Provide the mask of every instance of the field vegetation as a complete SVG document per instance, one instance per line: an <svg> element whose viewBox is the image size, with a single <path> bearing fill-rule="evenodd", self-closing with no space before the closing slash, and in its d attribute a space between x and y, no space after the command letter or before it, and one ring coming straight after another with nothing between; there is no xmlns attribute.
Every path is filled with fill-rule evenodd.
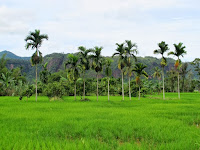
<svg viewBox="0 0 200 150"><path fill-rule="evenodd" d="M25 99L19 102L18 97L0 97L0 140L0 149L178 149L182 150L195 149L200 149L200 132L199 128L200 120L200 104L199 93L182 93L182 100L178 100L177 94L171 93L166 93L166 100L162 101L162 95L149 95L145 98L141 98L141 101L133 97L131 102L127 96L124 101L121 100L121 96L110 96L110 101L107 101L107 96L99 96L99 101L97 102L95 97L92 96L88 97L91 101L74 101L74 97L63 97L63 100L49 101L48 97L38 97L38 103L35 102L35 97L31 97L27 102Z"/></svg>

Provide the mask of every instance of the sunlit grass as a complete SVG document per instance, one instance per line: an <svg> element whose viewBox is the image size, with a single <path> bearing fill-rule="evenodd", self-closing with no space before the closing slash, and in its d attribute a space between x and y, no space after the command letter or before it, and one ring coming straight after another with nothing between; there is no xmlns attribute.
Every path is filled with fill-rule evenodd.
<svg viewBox="0 0 200 150"><path fill-rule="evenodd" d="M64 97L62 101L52 101L51 103L47 97L39 97L37 104L34 97L27 101L18 101L18 97L0 97L0 149L54 149L139 149L178 149L183 150L196 149L200 149L200 93L187 93L181 94L181 100L177 100L178 96L177 93L166 93L166 100L162 100L162 94L158 95L150 95L140 100L137 98L132 98L131 102L127 96L123 102L121 97L110 97L110 102L107 101L107 97L99 97L99 101L97 102L95 97L87 97L92 100L86 102L74 101L74 97Z"/></svg>

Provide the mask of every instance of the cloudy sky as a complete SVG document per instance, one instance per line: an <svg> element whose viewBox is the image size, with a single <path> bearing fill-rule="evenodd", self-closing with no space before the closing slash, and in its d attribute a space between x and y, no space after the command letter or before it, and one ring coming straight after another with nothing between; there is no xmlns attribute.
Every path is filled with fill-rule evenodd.
<svg viewBox="0 0 200 150"><path fill-rule="evenodd" d="M191 61L195 58L200 56L200 0L36 0L32 1L22 0L0 0L0 51L4 50L8 50L20 56L31 56L33 52L32 50L25 50L25 42L24 40L30 31L34 31L36 29L40 29L42 33L48 34L49 40L44 42L40 50L41 50L44 55L56 52L70 53L77 52L77 47L82 45L91 48L95 46L103 46L104 48L102 52L104 56L110 56L114 53L116 48L115 43L120 43L126 40L131 40L138 44L139 56L155 56L153 50L157 49L157 43L164 41L169 44L171 50L174 50L173 44L176 43L183 42L186 47L187 55L182 59L185 61Z"/></svg>

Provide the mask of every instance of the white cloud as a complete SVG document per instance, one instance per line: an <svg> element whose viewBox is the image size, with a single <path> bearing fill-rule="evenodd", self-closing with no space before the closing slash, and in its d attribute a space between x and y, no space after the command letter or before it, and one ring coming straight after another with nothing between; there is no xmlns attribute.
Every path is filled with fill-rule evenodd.
<svg viewBox="0 0 200 150"><path fill-rule="evenodd" d="M104 46L103 55L112 55L116 48L115 43L129 39L138 44L139 54L143 56L153 55L153 50L157 48L157 43L165 40L169 45L173 51L173 43L182 42L187 46L188 53L185 57L185 60L191 60L196 57L200 57L197 52L199 45L198 39L200 39L200 22L198 13L193 13L192 10L198 10L197 0L171 0L166 1L156 0L147 1L147 0L93 0L76 0L72 1L58 0L40 0L31 1L21 0L17 1L13 0L1 0L0 5L0 49L14 50L19 55L32 55L33 51L27 51L23 48L25 44L24 39L27 34L35 29L40 29L42 33L47 33L49 36L49 41L43 43L41 50L44 55L55 52L66 52L64 53L76 52L78 46L83 45L89 48L95 46ZM180 12L186 12L184 14Z"/></svg>

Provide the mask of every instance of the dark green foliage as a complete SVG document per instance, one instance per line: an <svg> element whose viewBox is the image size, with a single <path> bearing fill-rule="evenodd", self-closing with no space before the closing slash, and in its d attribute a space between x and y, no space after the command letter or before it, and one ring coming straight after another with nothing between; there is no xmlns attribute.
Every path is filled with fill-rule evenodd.
<svg viewBox="0 0 200 150"><path fill-rule="evenodd" d="M26 100L28 100L28 98L29 98L33 95L34 91L33 85L27 85L27 87L22 91L20 95L19 100L22 100L24 96L25 98L26 96Z"/></svg>
<svg viewBox="0 0 200 150"><path fill-rule="evenodd" d="M61 82L54 82L52 83L48 83L48 84L45 91L45 95L46 95L50 98L59 97L57 98L62 98L63 94L64 96L65 90L65 89Z"/></svg>

